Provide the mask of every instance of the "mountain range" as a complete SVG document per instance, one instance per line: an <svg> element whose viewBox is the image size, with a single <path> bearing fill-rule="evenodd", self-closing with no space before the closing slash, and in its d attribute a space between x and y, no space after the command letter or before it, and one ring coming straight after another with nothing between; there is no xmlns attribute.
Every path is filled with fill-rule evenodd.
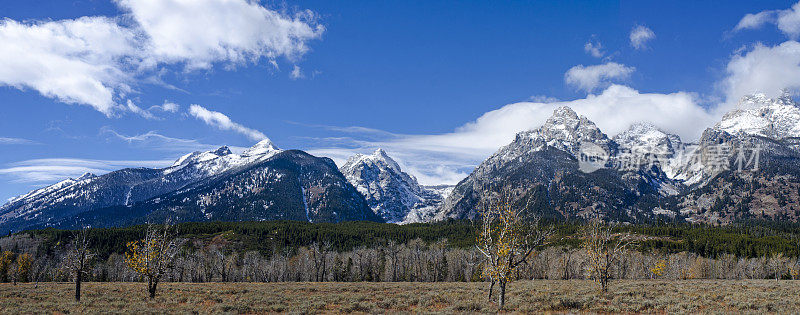
<svg viewBox="0 0 800 315"><path fill-rule="evenodd" d="M410 223L449 219L472 219L482 201L501 191L511 192L516 202L525 203L540 215L561 219L578 219L599 215L609 220L635 222L670 220L724 224L746 219L797 220L800 215L800 107L787 94L771 99L759 93L742 98L736 109L724 115L719 122L705 130L697 142L687 142L648 123L639 123L610 138L590 120L567 107L557 108L541 127L518 133L513 141L498 150L455 186L422 186L382 149L369 155L357 154L339 168L331 159L313 156L300 150L280 150L267 139L237 155L225 146L213 151L189 153L163 169L128 168L101 175L86 174L76 179L68 179L12 199L0 207L0 232L49 227L70 228L78 226L118 226L172 218L183 221L301 220L311 222L331 222L362 220L396 223Z"/></svg>

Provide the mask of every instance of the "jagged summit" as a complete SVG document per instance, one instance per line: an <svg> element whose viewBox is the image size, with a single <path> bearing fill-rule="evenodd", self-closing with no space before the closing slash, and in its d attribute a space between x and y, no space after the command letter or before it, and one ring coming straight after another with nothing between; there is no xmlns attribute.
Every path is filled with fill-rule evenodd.
<svg viewBox="0 0 800 315"><path fill-rule="evenodd" d="M268 154L273 153L280 150L268 139L265 139L260 141L254 145L243 152L241 156L251 156Z"/></svg>
<svg viewBox="0 0 800 315"><path fill-rule="evenodd" d="M743 96L738 103L737 108L725 114L720 122L713 127L734 135L743 134L767 137L778 140L786 138L800 137L800 108L787 92L783 91L781 95L775 98L770 98L761 93Z"/></svg>
<svg viewBox="0 0 800 315"><path fill-rule="evenodd" d="M212 153L218 156L225 156L231 154L233 154L232 153L228 146L223 146L214 151Z"/></svg>
<svg viewBox="0 0 800 315"><path fill-rule="evenodd" d="M393 159L382 149L377 149L371 155L357 154L349 158L340 170L348 180L366 199L368 203L375 213L383 218L388 222L399 223L406 222L409 214L413 212L411 220L416 221L433 216L433 212L441 201L442 197L434 192L421 187L413 176L402 171L398 163Z"/></svg>
<svg viewBox="0 0 800 315"><path fill-rule="evenodd" d="M648 150L654 153L663 154L669 157L675 155L675 153L683 150L684 146L679 136L665 132L651 123L647 122L639 122L632 125L627 129L613 137L613 140L622 148L630 150Z"/></svg>

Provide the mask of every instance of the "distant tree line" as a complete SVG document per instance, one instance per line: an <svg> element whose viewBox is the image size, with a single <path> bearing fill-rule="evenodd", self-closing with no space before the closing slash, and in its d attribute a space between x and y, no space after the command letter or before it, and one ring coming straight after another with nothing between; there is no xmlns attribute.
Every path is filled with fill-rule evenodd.
<svg viewBox="0 0 800 315"><path fill-rule="evenodd" d="M82 277L82 281L140 281L171 282L249 281L256 282L298 281L486 281L486 255L476 246L478 222L462 221L404 225L352 222L336 224L316 224L284 221L280 222L186 223L174 226L174 235L158 250L170 255L170 266L148 265L145 260L132 265L130 257L151 257L156 249L147 249L149 226L87 230L85 235L91 258ZM773 223L750 223L724 227L677 224L608 226L608 235L628 234L637 240L634 245L623 248L613 264L602 265L586 248L585 224L543 222L539 225L552 229L551 241L537 249L508 276L514 279L586 279L594 277L589 271L592 265L608 267L609 279L685 279L704 278L727 279L796 279L800 274L798 255L799 225ZM74 260L75 231L51 230L23 231L0 240L0 282L73 281L77 268L66 263Z"/></svg>

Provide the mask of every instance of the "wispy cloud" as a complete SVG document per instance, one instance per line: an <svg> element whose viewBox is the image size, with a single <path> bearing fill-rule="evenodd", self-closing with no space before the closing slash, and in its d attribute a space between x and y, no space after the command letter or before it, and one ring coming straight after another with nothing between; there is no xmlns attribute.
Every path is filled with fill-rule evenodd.
<svg viewBox="0 0 800 315"><path fill-rule="evenodd" d="M645 26L641 25L636 25L631 31L629 35L630 45L637 50L642 50L646 48L647 43L651 40L656 37L655 33L649 28Z"/></svg>
<svg viewBox="0 0 800 315"><path fill-rule="evenodd" d="M118 132L107 126L100 129L100 134L109 136L115 140L119 140L135 146L139 148L158 151L173 152L182 154L195 151L208 151L215 150L223 145L218 144L206 144L194 139L185 139L166 136L154 131L149 131L143 134L131 135L125 135ZM232 146L231 150L235 152L242 151L247 148Z"/></svg>
<svg viewBox="0 0 800 315"><path fill-rule="evenodd" d="M261 131L246 127L238 123L232 121L229 117L222 113L209 110L201 106L194 104L192 104L189 109L189 114L196 118L201 120L208 125L215 127L221 130L228 130L236 132L246 136L252 140L258 141L268 139Z"/></svg>
<svg viewBox="0 0 800 315"><path fill-rule="evenodd" d="M85 173L92 173L98 175L112 171L128 167L149 167L154 168L165 167L171 165L172 161L168 160L102 160L86 159L64 158L51 158L47 159L34 159L11 163L0 169L0 175L9 176L13 182L36 183L50 183L68 178L75 178L80 176Z"/></svg>
<svg viewBox="0 0 800 315"><path fill-rule="evenodd" d="M5 137L0 137L0 145L24 145L37 144L37 142L30 140L21 138Z"/></svg>
<svg viewBox="0 0 800 315"><path fill-rule="evenodd" d="M584 46L584 51L592 56L596 58L602 58L606 52L602 51L603 47L601 43L597 41L589 41L591 42L587 42Z"/></svg>

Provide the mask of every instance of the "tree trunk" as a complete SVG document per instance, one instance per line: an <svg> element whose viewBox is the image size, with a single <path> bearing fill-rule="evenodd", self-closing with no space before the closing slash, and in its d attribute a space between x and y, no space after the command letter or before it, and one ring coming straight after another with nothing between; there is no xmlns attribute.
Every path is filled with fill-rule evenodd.
<svg viewBox="0 0 800 315"><path fill-rule="evenodd" d="M502 280L499 281L500 291L498 299L499 309L503 309L505 301L506 285L506 281Z"/></svg>
<svg viewBox="0 0 800 315"><path fill-rule="evenodd" d="M492 280L490 285L490 289L488 295L488 299L491 301L493 293L493 289L495 285L495 281L493 280Z"/></svg>
<svg viewBox="0 0 800 315"><path fill-rule="evenodd" d="M148 285L149 297L150 299L154 299L156 293L156 289L158 282L157 280L150 279Z"/></svg>
<svg viewBox="0 0 800 315"><path fill-rule="evenodd" d="M81 293L81 287L82 275L80 271L79 270L76 274L75 281L75 299L76 301L80 301Z"/></svg>

